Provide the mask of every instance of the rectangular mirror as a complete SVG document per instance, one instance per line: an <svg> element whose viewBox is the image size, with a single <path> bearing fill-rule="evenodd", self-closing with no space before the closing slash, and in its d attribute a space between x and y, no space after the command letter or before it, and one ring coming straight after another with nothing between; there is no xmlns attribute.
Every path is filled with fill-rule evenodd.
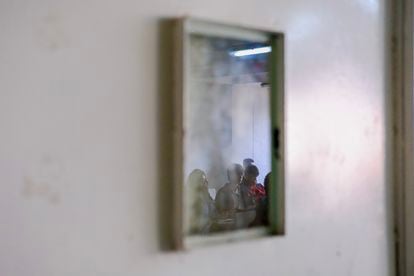
<svg viewBox="0 0 414 276"><path fill-rule="evenodd" d="M177 21L175 59L176 102L175 135L176 140L175 163L175 209L174 213L176 248L185 248L214 243L284 233L284 196L283 173L284 148L283 113L283 34L212 23L191 19L184 19Z"/></svg>

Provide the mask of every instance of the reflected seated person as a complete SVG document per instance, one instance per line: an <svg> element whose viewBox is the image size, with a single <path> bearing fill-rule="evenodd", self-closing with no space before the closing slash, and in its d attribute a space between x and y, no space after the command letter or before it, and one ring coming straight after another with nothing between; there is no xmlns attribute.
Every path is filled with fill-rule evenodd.
<svg viewBox="0 0 414 276"><path fill-rule="evenodd" d="M256 215L255 219L249 226L249 227L262 226L268 225L268 204L269 190L271 174L272 173L268 173L265 177L264 182L265 196L264 196L260 198L256 199Z"/></svg>
<svg viewBox="0 0 414 276"><path fill-rule="evenodd" d="M239 208L241 212L242 210L244 215L238 215L238 228L242 228L246 227L255 220L256 214L256 209L257 205L266 194L263 185L257 183L257 177L259 176L259 172L258 168L254 165L249 165L245 168L243 177L240 186L240 201Z"/></svg>
<svg viewBox="0 0 414 276"><path fill-rule="evenodd" d="M236 227L236 213L239 206L239 196L238 191L240 183L242 178L243 172L243 167L239 164L232 164L227 170L228 182L218 191L215 199L215 203L217 214L216 218L211 230L214 231L223 231L234 230Z"/></svg>
<svg viewBox="0 0 414 276"><path fill-rule="evenodd" d="M210 230L211 223L213 218L215 214L215 210L214 201L211 197L208 191L208 183L207 178L205 172L199 169L194 169L189 176L186 188L186 203L188 204L186 208L189 213L186 217L186 229L189 234L207 234Z"/></svg>
<svg viewBox="0 0 414 276"><path fill-rule="evenodd" d="M266 195L264 186L257 183L257 177L259 174L258 168L254 165L248 165L245 170L243 178L240 185L241 205L241 209L247 209L256 207L256 203L258 202Z"/></svg>

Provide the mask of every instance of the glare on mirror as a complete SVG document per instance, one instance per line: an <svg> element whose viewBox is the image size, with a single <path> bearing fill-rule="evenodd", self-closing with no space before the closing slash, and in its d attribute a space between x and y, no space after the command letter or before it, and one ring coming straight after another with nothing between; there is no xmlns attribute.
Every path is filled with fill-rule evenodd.
<svg viewBox="0 0 414 276"><path fill-rule="evenodd" d="M268 74L269 60L271 49L269 43L247 41L191 34L189 38L189 51L187 67L186 90L184 97L184 173L185 177L184 190L185 195L184 202L184 230L186 235L205 235L268 225L268 190L271 167L271 143L270 94Z"/></svg>

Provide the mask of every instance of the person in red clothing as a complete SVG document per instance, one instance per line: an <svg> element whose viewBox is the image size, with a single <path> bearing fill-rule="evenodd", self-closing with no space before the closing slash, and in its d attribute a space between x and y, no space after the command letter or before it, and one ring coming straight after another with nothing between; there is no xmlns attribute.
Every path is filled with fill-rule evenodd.
<svg viewBox="0 0 414 276"><path fill-rule="evenodd" d="M258 168L254 165L248 165L245 169L242 181L241 180L240 188L241 204L240 209L246 209L255 208L257 204L266 194L263 185L257 183L257 177L259 174Z"/></svg>
<svg viewBox="0 0 414 276"><path fill-rule="evenodd" d="M256 202L259 202L262 198L266 196L266 194L264 186L261 184L256 183L256 184L251 186L250 191L250 192L254 197Z"/></svg>
<svg viewBox="0 0 414 276"><path fill-rule="evenodd" d="M271 173L268 173L265 178L264 181L265 196L263 196L258 202L257 200L256 211L256 215L255 220L248 226L251 227L268 225L268 205L269 189Z"/></svg>

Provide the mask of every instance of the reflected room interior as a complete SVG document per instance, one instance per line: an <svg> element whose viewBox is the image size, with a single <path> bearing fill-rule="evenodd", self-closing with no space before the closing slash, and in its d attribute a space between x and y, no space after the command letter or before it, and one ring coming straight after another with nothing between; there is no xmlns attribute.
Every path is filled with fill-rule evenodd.
<svg viewBox="0 0 414 276"><path fill-rule="evenodd" d="M268 225L268 198L266 188L271 170L271 139L270 94L268 72L271 48L269 43L247 41L191 34L189 38L189 52L187 64L187 89L184 95L184 173L185 177L184 218L184 230L186 235L204 235Z"/></svg>

